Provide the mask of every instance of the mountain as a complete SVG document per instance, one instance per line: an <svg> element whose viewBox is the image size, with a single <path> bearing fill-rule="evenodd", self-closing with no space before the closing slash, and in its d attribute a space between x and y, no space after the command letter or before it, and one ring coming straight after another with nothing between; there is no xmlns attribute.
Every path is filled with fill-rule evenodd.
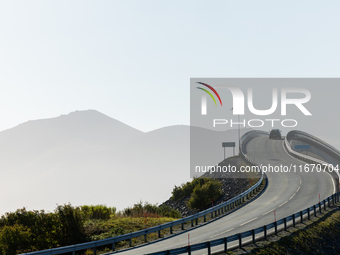
<svg viewBox="0 0 340 255"><path fill-rule="evenodd" d="M58 205L70 202L74 205L91 204L105 204L109 206L115 206L120 210L141 200L159 204L168 199L174 186L190 180L190 126L170 126L144 133L99 112L94 110L74 112L54 118L48 119L29 121L10 129L0 132L0 171L2 178L2 184L0 188L0 215L24 207L37 210L43 209L51 211ZM210 138L208 143L200 149L201 153L211 155L213 161L220 162L223 158L223 151L220 140L227 141L235 140L236 130L224 132L217 132L196 128L191 128ZM230 149L227 156L232 154Z"/></svg>

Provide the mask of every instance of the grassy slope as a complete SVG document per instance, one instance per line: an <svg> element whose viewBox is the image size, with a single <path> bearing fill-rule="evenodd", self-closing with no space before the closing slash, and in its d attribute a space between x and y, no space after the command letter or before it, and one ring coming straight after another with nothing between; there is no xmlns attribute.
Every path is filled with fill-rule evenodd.
<svg viewBox="0 0 340 255"><path fill-rule="evenodd" d="M254 254L266 255L279 254L289 254L293 255L298 254L340 254L340 245L339 241L340 233L340 207L336 207L335 210L329 212L320 218L317 218L316 221L302 229L297 230L289 236L282 237L279 241L271 243L263 248L257 248L251 251Z"/></svg>

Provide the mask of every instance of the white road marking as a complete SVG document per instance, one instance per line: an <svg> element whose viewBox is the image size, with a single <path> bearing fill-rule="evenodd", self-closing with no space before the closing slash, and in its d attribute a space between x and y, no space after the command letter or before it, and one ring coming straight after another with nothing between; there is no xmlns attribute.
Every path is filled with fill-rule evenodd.
<svg viewBox="0 0 340 255"><path fill-rule="evenodd" d="M296 194L295 192L289 200L291 200Z"/></svg>
<svg viewBox="0 0 340 255"><path fill-rule="evenodd" d="M246 222L242 224L240 224L240 226L244 225L252 221L257 219L258 217L255 218Z"/></svg>
<svg viewBox="0 0 340 255"><path fill-rule="evenodd" d="M235 228L232 228L230 229L220 233L213 236L211 236L211 238L221 235L230 231L234 229Z"/></svg>
<svg viewBox="0 0 340 255"><path fill-rule="evenodd" d="M261 215L265 215L275 210L273 208L272 210L267 212Z"/></svg>
<svg viewBox="0 0 340 255"><path fill-rule="evenodd" d="M289 201L286 201L279 206L280 207L287 203Z"/></svg>

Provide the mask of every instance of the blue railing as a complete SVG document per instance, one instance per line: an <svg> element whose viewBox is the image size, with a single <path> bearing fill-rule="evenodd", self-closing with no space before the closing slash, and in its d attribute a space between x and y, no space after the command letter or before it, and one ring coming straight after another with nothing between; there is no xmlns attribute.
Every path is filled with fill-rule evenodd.
<svg viewBox="0 0 340 255"><path fill-rule="evenodd" d="M278 229L282 224L282 230L287 230L289 225L295 227L295 224L299 222L303 222L306 217L309 221L312 213L316 217L318 212L320 213L332 204L339 202L340 196L340 191L330 196L324 200L302 211L296 213L264 226L244 232L240 233L230 236L218 239L178 248L174 249L150 253L147 255L162 255L185 254L191 254L191 252L199 250L207 250L207 254L211 254L211 248L217 246L223 245L223 251L227 252L229 248L229 244L233 242L238 241L238 245L232 248L241 248L248 243L253 243L254 245L257 240L266 240L268 235L269 230L274 230L270 232L277 234L278 233ZM262 236L255 236L262 233ZM248 241L243 239L248 238Z"/></svg>

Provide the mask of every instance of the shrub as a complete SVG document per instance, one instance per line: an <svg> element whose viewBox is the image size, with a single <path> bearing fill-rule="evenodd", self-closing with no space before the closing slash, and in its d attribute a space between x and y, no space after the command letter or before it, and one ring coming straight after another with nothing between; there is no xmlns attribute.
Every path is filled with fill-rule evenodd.
<svg viewBox="0 0 340 255"><path fill-rule="evenodd" d="M93 205L87 206L89 205L83 205L82 207L81 205L81 210L86 218L87 219L110 219L110 217L115 215L116 211L116 208L114 207L108 207L104 205Z"/></svg>
<svg viewBox="0 0 340 255"><path fill-rule="evenodd" d="M184 183L180 186L175 186L172 192L172 195L171 200L176 201L183 199L188 196L192 195L192 194L194 190L197 186L200 187L207 183L212 181L212 179L210 178L198 178L194 177L192 181L185 184Z"/></svg>
<svg viewBox="0 0 340 255"><path fill-rule="evenodd" d="M141 201L137 203L132 208L128 207L123 210L123 216L130 217L144 217L146 213L148 217L157 217L159 216L177 218L181 218L181 213L177 210L171 209L171 207L166 205L158 206L155 204L153 205L147 202L144 203L144 206L142 201Z"/></svg>
<svg viewBox="0 0 340 255"><path fill-rule="evenodd" d="M30 248L30 238L31 234L29 229L24 227L24 226L17 224L12 225L14 226L5 226L0 229L0 254L3 255L14 255L20 253L22 253L26 250Z"/></svg>
<svg viewBox="0 0 340 255"><path fill-rule="evenodd" d="M79 243L85 241L84 228L84 218L82 213L79 207L72 207L70 204L61 206L60 204L56 209L55 212L58 218L58 235L57 239L59 245L63 246L68 245Z"/></svg>
<svg viewBox="0 0 340 255"><path fill-rule="evenodd" d="M1 217L0 222L0 228L2 229L7 226L8 227L19 225L31 230L30 231L31 246L37 249L44 249L54 247L58 244L57 237L56 237L58 230L58 222L57 215L50 213L46 213L42 210L43 211L28 211L24 208L22 209L18 209L16 212L8 213Z"/></svg>
<svg viewBox="0 0 340 255"><path fill-rule="evenodd" d="M201 185L203 186L197 185L196 185L195 189L194 189L191 197L187 204L189 208L202 210L208 208L211 203L212 199L216 200L217 199L222 195L221 186L222 184L217 180L211 180Z"/></svg>

